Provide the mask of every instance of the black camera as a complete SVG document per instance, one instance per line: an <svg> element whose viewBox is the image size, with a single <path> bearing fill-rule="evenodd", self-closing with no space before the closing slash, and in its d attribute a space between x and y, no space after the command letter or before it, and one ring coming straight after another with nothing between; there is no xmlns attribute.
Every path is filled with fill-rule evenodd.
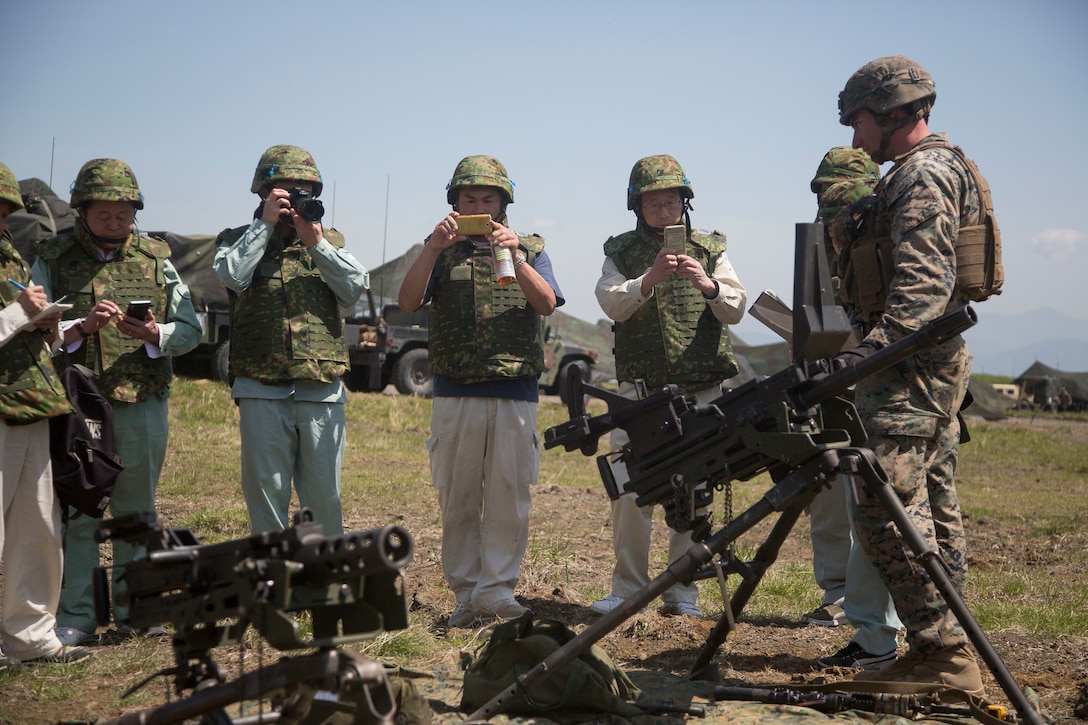
<svg viewBox="0 0 1088 725"><path fill-rule="evenodd" d="M289 190L289 201L291 206L300 217L309 222L318 222L322 219L325 210L322 202L304 189L299 187L295 187Z"/></svg>

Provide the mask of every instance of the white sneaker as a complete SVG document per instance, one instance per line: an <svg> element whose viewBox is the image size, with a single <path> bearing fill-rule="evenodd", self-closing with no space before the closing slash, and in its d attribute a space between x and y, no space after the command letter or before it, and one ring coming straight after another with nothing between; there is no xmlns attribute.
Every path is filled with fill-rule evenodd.
<svg viewBox="0 0 1088 725"><path fill-rule="evenodd" d="M71 627L58 627L55 631L57 638L63 646L73 647L91 639L96 635Z"/></svg>
<svg viewBox="0 0 1088 725"><path fill-rule="evenodd" d="M448 627L465 628L470 627L476 619L476 614L470 602L458 602L448 621Z"/></svg>
<svg viewBox="0 0 1088 725"><path fill-rule="evenodd" d="M610 595L589 605L588 609L593 612L600 614L606 614L614 610L624 603L625 598L609 594Z"/></svg>
<svg viewBox="0 0 1088 725"><path fill-rule="evenodd" d="M510 597L499 601L491 605L480 608L479 613L481 617L494 618L505 621L519 617L523 615L527 612L531 614L530 610L517 602L514 598Z"/></svg>

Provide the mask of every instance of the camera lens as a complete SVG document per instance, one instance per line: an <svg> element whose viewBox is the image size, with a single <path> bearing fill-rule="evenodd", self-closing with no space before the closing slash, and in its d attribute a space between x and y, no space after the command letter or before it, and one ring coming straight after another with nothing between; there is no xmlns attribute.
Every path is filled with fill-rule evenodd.
<svg viewBox="0 0 1088 725"><path fill-rule="evenodd" d="M297 187L290 190L289 197L289 202L297 214L305 220L311 222L316 222L320 221L324 213L324 207L322 202L314 197L304 189Z"/></svg>

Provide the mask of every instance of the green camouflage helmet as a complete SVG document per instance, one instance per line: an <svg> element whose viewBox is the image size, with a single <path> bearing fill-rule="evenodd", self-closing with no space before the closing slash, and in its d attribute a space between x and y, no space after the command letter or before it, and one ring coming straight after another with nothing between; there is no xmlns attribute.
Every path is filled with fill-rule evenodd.
<svg viewBox="0 0 1088 725"><path fill-rule="evenodd" d="M690 199L695 196L690 182L679 163L671 155L663 154L643 158L636 163L631 171L627 193L627 208L634 211L638 199L641 195L649 192L667 189L678 188L683 198Z"/></svg>
<svg viewBox="0 0 1088 725"><path fill-rule="evenodd" d="M842 125L849 126L851 117L862 107L879 116L887 115L892 109L919 103L921 112L920 117L929 111L936 99L935 84L930 74L915 61L904 56L889 56L876 59L864 65L850 77L838 100L839 120Z"/></svg>
<svg viewBox="0 0 1088 725"><path fill-rule="evenodd" d="M446 186L448 203L453 207L456 203L459 188L476 186L485 187L495 187L502 191L506 202L510 204L514 203L513 190L515 184L511 181L503 164L494 157L482 155L467 156L459 162L454 171L451 180Z"/></svg>
<svg viewBox="0 0 1088 725"><path fill-rule="evenodd" d="M10 203L12 207L11 211L15 211L24 208L19 185L12 171L4 164L0 162L0 201L5 201Z"/></svg>
<svg viewBox="0 0 1088 725"><path fill-rule="evenodd" d="M870 180L873 186L879 178L879 168L867 153L863 150L845 146L831 149L824 156L810 185L812 192L819 195L824 187L851 179L863 179Z"/></svg>
<svg viewBox="0 0 1088 725"><path fill-rule="evenodd" d="M855 202L865 197L872 195L877 181L876 179L858 178L841 181L832 185L821 195L818 218L825 226L829 226L842 209L847 208Z"/></svg>
<svg viewBox="0 0 1088 725"><path fill-rule="evenodd" d="M115 159L94 159L84 164L70 190L71 194L70 207L78 208L92 201L121 201L133 203L136 209L144 209L144 199L132 170L125 162Z"/></svg>
<svg viewBox="0 0 1088 725"><path fill-rule="evenodd" d="M313 183L313 196L319 196L323 187L322 177L311 154L300 147L288 145L274 145L266 150L258 163L251 186L251 193L259 194L261 190L277 181L306 181Z"/></svg>

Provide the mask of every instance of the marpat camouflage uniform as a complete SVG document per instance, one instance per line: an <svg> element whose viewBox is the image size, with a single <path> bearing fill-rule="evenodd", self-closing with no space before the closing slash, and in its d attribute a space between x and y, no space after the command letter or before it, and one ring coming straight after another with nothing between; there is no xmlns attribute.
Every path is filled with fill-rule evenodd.
<svg viewBox="0 0 1088 725"><path fill-rule="evenodd" d="M961 513L953 481L961 430L957 417L967 391L971 361L964 339L958 336L938 346L924 350L899 365L862 380L856 387L856 405L869 433L869 444L922 536L947 562L953 583L962 594L966 582L967 556ZM963 307L967 300L954 294L956 278L955 247L959 228L980 223L979 192L965 166L950 149L932 148L900 157L875 190L876 199L868 223L877 237L891 236L894 270L883 313L871 314L861 321L867 341L884 347L947 312ZM907 644L921 653L931 653L968 643L967 637L948 605L898 533L883 506L863 495L855 518L862 543L891 592L907 631Z"/></svg>

